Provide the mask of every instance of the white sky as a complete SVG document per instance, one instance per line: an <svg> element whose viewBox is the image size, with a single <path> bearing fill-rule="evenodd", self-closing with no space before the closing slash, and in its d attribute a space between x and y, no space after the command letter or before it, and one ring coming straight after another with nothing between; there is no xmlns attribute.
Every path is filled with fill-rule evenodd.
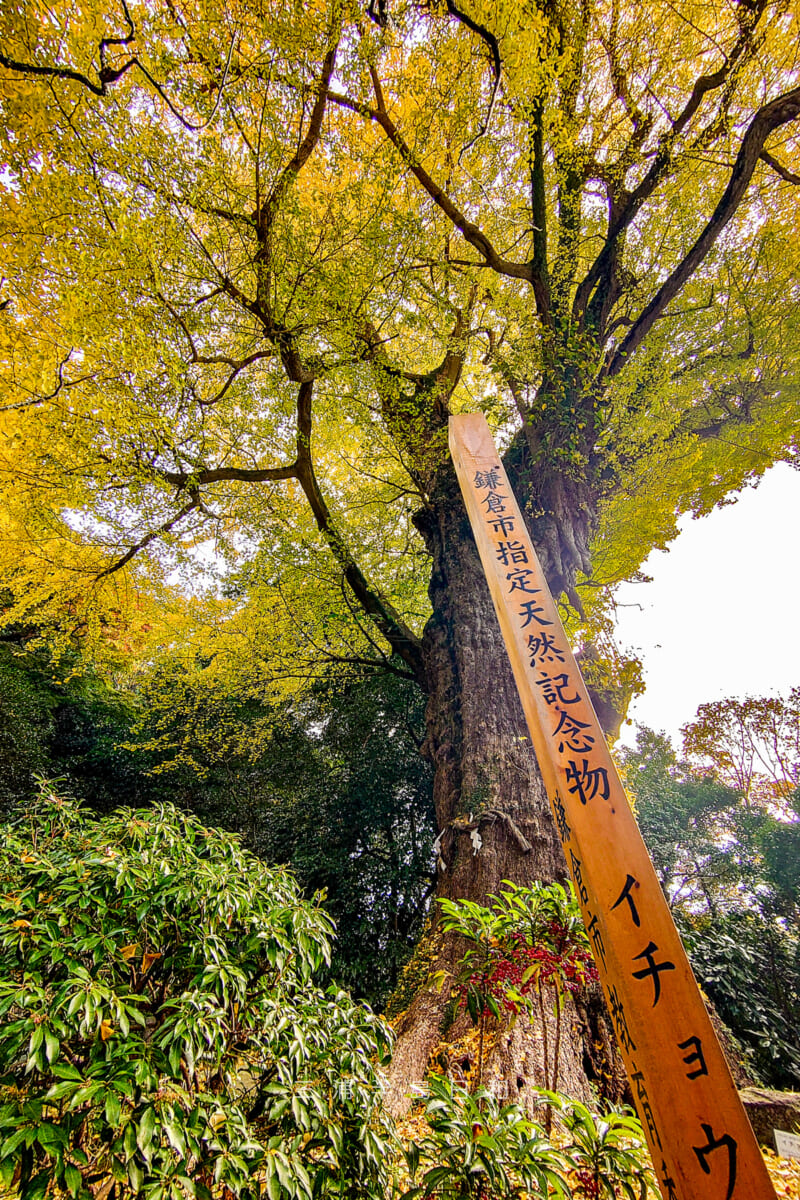
<svg viewBox="0 0 800 1200"><path fill-rule="evenodd" d="M687 517L680 522L681 533L667 552L654 551L643 566L652 583L623 585L618 591L617 638L623 647L636 650L644 664L646 692L631 704L629 719L665 731L680 748L679 727L692 719L700 703L731 696L785 694L800 682L800 472L779 463L766 473L757 488L744 491L736 502L697 520ZM635 727L629 722L623 727L622 742L635 744Z"/></svg>

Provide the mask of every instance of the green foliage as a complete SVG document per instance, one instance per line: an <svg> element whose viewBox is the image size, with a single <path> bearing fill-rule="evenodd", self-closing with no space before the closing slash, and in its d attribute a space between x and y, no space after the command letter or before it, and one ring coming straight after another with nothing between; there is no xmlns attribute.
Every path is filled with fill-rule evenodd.
<svg viewBox="0 0 800 1200"><path fill-rule="evenodd" d="M386 1155L377 1066L388 1054L388 1032L376 1018L335 988L323 993L314 983L314 973L330 959L331 922L316 905L304 902L287 872L269 868L241 849L235 837L207 829L167 806L92 820L78 807L45 788L38 803L6 830L2 850L4 892L0 905L0 1068L2 1075L0 1174L6 1187L18 1182L23 1200L40 1197L51 1183L74 1197L89 1197L104 1180L113 1179L118 1195L144 1193L149 1199L207 1197L218 1184L243 1196L381 1196Z"/></svg>
<svg viewBox="0 0 800 1200"><path fill-rule="evenodd" d="M645 1200L648 1195L659 1195L640 1122L630 1110L612 1107L599 1116L580 1102L551 1093L547 1099L555 1106L559 1123L568 1136L564 1150L571 1160L577 1181L575 1195L590 1198L626 1196L629 1200Z"/></svg>
<svg viewBox="0 0 800 1200"><path fill-rule="evenodd" d="M466 1089L440 1076L432 1076L425 1113L431 1132L407 1148L406 1156L413 1182L421 1171L421 1182L405 1193L404 1200L434 1197L450 1200L471 1197L482 1200L518 1197L523 1189L538 1195L554 1194L565 1198L570 1193L565 1179L570 1165L568 1157L556 1148L538 1125L527 1119L517 1105L502 1106L483 1088L471 1095Z"/></svg>
<svg viewBox="0 0 800 1200"><path fill-rule="evenodd" d="M142 689L140 715L134 740L144 764L154 766L158 792L193 810L203 821L239 832L250 849L266 861L289 865L307 894L324 889L327 907L337 924L332 975L373 1005L383 1005L421 932L430 890L434 825L431 766L418 754L424 731L424 697L414 682L391 675L341 679L332 674L299 697L273 705L242 693L196 664L193 671L163 661Z"/></svg>
<svg viewBox="0 0 800 1200"><path fill-rule="evenodd" d="M416 684L393 675L340 680L331 674L303 696L275 704L236 688L235 682L195 663L167 655L125 686L106 683L78 649L56 661L42 643L34 650L0 644L0 810L6 814L32 794L34 772L60 778L94 810L107 813L119 804L142 805L168 801L195 813L202 821L238 833L249 849L267 862L289 864L307 895L324 889L327 908L338 925L330 975L373 1005L383 1005L420 933L427 906L433 835L432 770L417 750L424 731L424 699Z"/></svg>
<svg viewBox="0 0 800 1200"><path fill-rule="evenodd" d="M424 730L424 697L415 684L390 675L321 686L278 713L272 738L254 765L240 767L240 784L220 774L216 800L204 809L220 824L237 820L253 850L268 861L288 864L306 891L325 890L326 906L338 925L332 968L334 977L374 1005L384 1005L421 933L431 888L434 829L431 766L418 753ZM250 797L242 784L248 780Z"/></svg>
<svg viewBox="0 0 800 1200"><path fill-rule="evenodd" d="M731 911L714 920L680 921L683 935L696 977L712 1001L719 1015L743 1046L749 1067L770 1086L796 1091L800 1088L800 944L795 930L756 911Z"/></svg>
<svg viewBox="0 0 800 1200"><path fill-rule="evenodd" d="M541 1092L542 1103L557 1113L558 1137L552 1140L539 1124L526 1118L517 1105L502 1106L484 1088L472 1093L438 1075L430 1079L425 1113L431 1132L408 1146L406 1156L413 1182L419 1176L421 1181L404 1194L404 1200L433 1197L451 1200L473 1197L477 1200L514 1200L522 1194L612 1200L620 1196L635 1200L658 1195L641 1125L631 1111L613 1108L601 1115L557 1092Z"/></svg>
<svg viewBox="0 0 800 1200"><path fill-rule="evenodd" d="M758 832L758 837L763 873L770 890L770 904L774 911L797 924L798 910L800 903L800 787L785 799L790 820L780 820L770 815L765 815Z"/></svg>
<svg viewBox="0 0 800 1200"><path fill-rule="evenodd" d="M45 745L52 731L52 697L31 674L19 669L9 646L0 646L0 760L3 764L3 770L0 774L0 812L8 811L15 803L30 792L34 773L45 767Z"/></svg>
<svg viewBox="0 0 800 1200"><path fill-rule="evenodd" d="M588 940L574 893L556 884L534 884L527 888L504 880L504 890L498 895L490 895L486 907L471 901L440 899L442 930L454 933L467 942L467 950L460 960L458 977L467 1007L474 1020L486 1009L498 1017L501 1003L514 1013L524 1005L532 985L541 983L552 989L556 1007L560 1008L565 991L573 991L588 978L596 976Z"/></svg>
<svg viewBox="0 0 800 1200"><path fill-rule="evenodd" d="M637 732L636 750L623 749L622 760L626 783L635 798L637 819L664 891L673 909L689 904L694 908L703 904L712 912L720 897L736 879L736 865L731 842L719 839L720 824L735 812L740 803L740 793L709 775L695 771L688 762L680 760L666 735L641 727Z"/></svg>
<svg viewBox="0 0 800 1200"><path fill-rule="evenodd" d="M55 659L42 643L28 650L19 644L0 644L0 759L5 767L0 778L0 813L7 814L32 794L34 773L63 778L95 808L106 811L121 803L140 803L155 799L155 788L146 775L150 760L125 747L136 717L136 695L129 689L114 688L76 649Z"/></svg>

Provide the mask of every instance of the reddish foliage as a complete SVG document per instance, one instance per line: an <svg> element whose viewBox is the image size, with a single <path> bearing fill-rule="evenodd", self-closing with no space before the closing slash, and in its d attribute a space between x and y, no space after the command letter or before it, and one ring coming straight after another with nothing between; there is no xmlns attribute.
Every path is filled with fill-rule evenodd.
<svg viewBox="0 0 800 1200"><path fill-rule="evenodd" d="M523 996L528 995L537 984L577 992L584 983L597 980L598 975L590 952L574 940L570 930L554 919L548 924L546 932L549 944L542 942L532 946L522 932L515 933L503 945L499 944L491 951L485 970L473 973L460 989L462 1000L470 990L479 994L490 995L509 1011L516 1013L520 1005L508 994L509 988ZM531 966L535 968L523 983L523 978Z"/></svg>
<svg viewBox="0 0 800 1200"><path fill-rule="evenodd" d="M588 1200L596 1200L600 1193L599 1188L599 1183L592 1172L584 1170L576 1173L577 1182L580 1189L580 1194Z"/></svg>

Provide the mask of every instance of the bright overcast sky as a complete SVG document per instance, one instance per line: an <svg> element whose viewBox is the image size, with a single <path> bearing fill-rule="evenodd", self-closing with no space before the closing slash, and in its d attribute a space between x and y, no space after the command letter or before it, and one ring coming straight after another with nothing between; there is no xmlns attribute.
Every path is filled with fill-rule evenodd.
<svg viewBox="0 0 800 1200"><path fill-rule="evenodd" d="M731 696L785 694L800 682L800 551L798 531L800 512L800 472L779 463L764 476L757 488L745 491L736 502L695 521L689 516L681 520L681 532L668 551L653 552L642 568L652 583L624 585L619 591L617 636L621 646L636 650L644 664L646 692L631 704L630 719L669 733L678 748L680 726L692 719L700 703ZM634 744L636 731L630 722L623 727L622 742Z"/></svg>

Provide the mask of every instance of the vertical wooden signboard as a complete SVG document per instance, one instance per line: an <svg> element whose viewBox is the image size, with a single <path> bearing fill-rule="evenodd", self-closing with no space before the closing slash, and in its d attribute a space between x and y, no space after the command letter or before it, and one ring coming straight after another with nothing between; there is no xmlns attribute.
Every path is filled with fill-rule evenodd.
<svg viewBox="0 0 800 1200"><path fill-rule="evenodd" d="M450 418L450 448L570 872L576 890L664 1200L775 1200L775 1193L624 792L487 425L480 413Z"/></svg>

